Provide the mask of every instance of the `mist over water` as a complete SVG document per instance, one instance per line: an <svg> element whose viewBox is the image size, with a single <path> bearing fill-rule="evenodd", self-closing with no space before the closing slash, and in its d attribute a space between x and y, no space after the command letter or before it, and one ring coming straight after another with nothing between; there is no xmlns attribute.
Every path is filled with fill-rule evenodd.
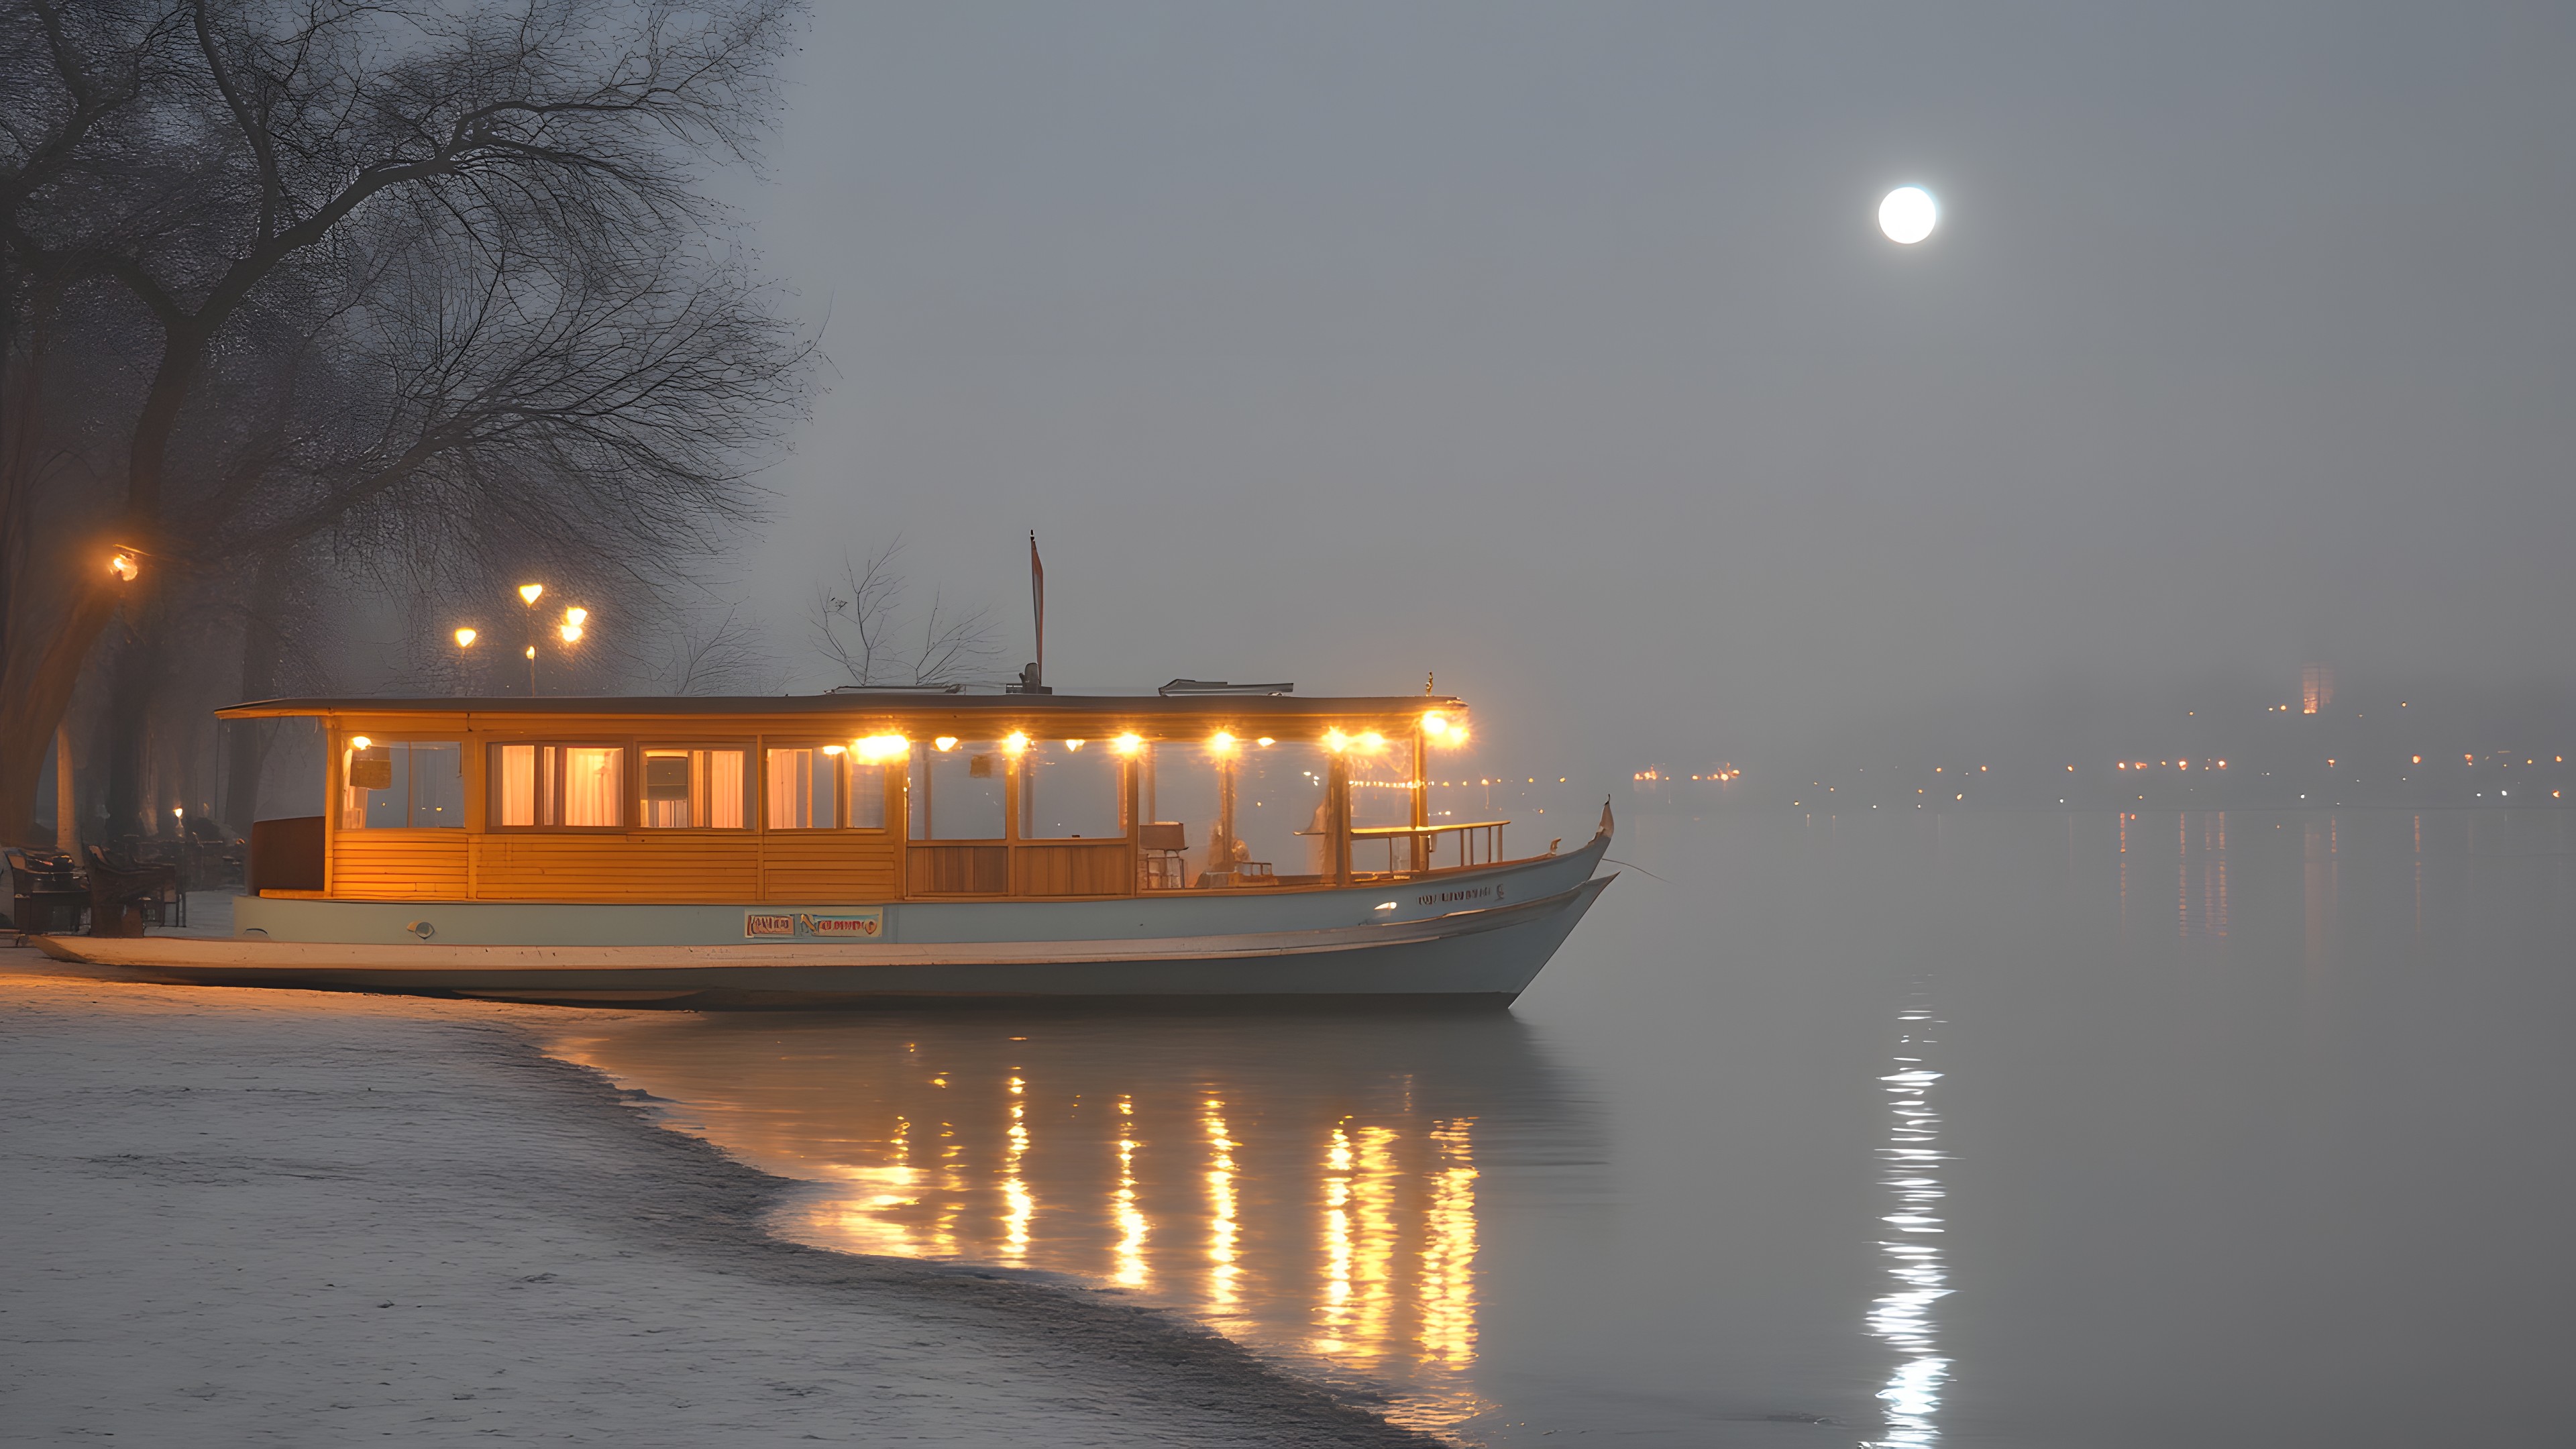
<svg viewBox="0 0 2576 1449"><path fill-rule="evenodd" d="M1300 1370L1384 1399L1395 1418L1499 1445L1589 1432L1639 1443L1848 1446L2538 1442L2554 1435L2556 1370L2576 1341L2558 1308L2576 1281L2556 1220L2576 1171L2560 1122L2576 1100L2576 1073L2559 1047L2576 1001L2576 819L2560 813L2367 811L1878 817L1763 813L1645 820L1619 846L1670 884L1629 872L1510 1015L1000 1013L674 1017L569 1026L557 1050L674 1102L668 1120L807 1186L779 1213L777 1231L831 1247L1041 1269L1191 1314Z"/></svg>
<svg viewBox="0 0 2576 1449"><path fill-rule="evenodd" d="M2527 7L2179 6L2034 18L2008 7L1805 7L1769 14L1662 6L1314 5L1264 12L1120 2L1061 14L825 7L800 57L771 181L741 188L766 261L807 303L831 365L742 576L784 643L808 585L847 548L903 533L917 580L996 607L1013 629L1003 674L1025 659L1024 528L1047 544L1051 679L1149 685L1177 675L1296 680L1310 692L1411 692L1428 669L1475 704L1496 768L1619 779L1653 761L1812 770L1815 755L1901 754L1937 723L1956 747L2053 753L2189 710L2276 702L2304 662L2327 660L2361 694L2442 695L2508 714L2536 684L2565 721L2576 579L2558 557L2576 526L2564 239L2576 225L2569 17ZM1907 182L1941 198L1942 230L1906 249L1878 233L1878 198Z"/></svg>

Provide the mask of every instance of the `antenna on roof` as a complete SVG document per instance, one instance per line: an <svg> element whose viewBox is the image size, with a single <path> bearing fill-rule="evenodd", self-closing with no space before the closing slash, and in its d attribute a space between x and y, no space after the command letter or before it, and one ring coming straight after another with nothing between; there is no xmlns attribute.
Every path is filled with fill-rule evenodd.
<svg viewBox="0 0 2576 1449"><path fill-rule="evenodd" d="M1050 694L1053 690L1043 684L1044 634L1044 587L1043 568L1034 531L1029 532L1033 611L1035 630L1036 659L1024 668L1018 685L1009 691L1026 694Z"/></svg>

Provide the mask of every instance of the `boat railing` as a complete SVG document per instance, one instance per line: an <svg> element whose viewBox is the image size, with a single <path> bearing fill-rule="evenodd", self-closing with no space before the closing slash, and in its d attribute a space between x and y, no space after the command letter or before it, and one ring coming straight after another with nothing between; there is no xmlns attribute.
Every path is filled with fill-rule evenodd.
<svg viewBox="0 0 2576 1449"><path fill-rule="evenodd" d="M1355 850L1364 843L1384 842L1387 848L1387 874L1397 874L1396 843L1422 840L1426 861L1438 855L1438 837L1454 833L1457 837L1455 848L1457 863L1447 869L1462 869L1498 863L1503 859L1503 830L1509 820L1431 823L1422 825L1355 827L1349 833ZM1427 868L1423 873L1428 874L1439 868Z"/></svg>

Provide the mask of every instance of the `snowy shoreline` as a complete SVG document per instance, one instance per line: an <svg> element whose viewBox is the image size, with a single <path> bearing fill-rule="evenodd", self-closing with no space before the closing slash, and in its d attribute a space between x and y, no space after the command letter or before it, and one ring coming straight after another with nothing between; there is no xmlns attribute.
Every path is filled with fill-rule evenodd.
<svg viewBox="0 0 2576 1449"><path fill-rule="evenodd" d="M577 1443L1433 1444L1185 1322L1079 1288L997 1270L858 1257L787 1243L761 1231L760 1214L789 1185L653 1123L595 1074L543 1055L535 1040L548 1008L124 983L19 951L0 951L0 1070L15 1107L0 1141L0 1205L17 1238L0 1277L0 1420L25 1440L338 1444L357 1438L541 1438Z"/></svg>

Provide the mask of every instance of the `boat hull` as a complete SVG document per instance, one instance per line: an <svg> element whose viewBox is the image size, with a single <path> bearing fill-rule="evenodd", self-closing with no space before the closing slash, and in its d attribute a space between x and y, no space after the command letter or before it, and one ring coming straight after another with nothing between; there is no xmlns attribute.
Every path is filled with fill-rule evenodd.
<svg viewBox="0 0 2576 1449"><path fill-rule="evenodd" d="M592 911L555 919L555 934L609 939L489 942L425 939L279 939L275 933L231 937L35 938L50 955L180 982L481 996L553 1002L691 1007L905 1004L964 1000L1411 999L1507 1005L1530 983L1613 877L1590 877L1602 843L1571 855L1449 878L1301 897L1198 899L1187 914L1148 909L1151 925L1259 925L1267 928L1087 937L1066 913L1077 907L1112 906L1093 920L1135 919L1135 902L951 907L938 914L908 902L868 940L625 940L641 928L618 912ZM376 937L371 914L387 903L244 900L241 905L306 907L300 912L240 913L239 919L326 926L336 918L313 907L366 906L336 919ZM406 903L398 912L459 920L461 903ZM937 939L974 926L981 939Z"/></svg>

